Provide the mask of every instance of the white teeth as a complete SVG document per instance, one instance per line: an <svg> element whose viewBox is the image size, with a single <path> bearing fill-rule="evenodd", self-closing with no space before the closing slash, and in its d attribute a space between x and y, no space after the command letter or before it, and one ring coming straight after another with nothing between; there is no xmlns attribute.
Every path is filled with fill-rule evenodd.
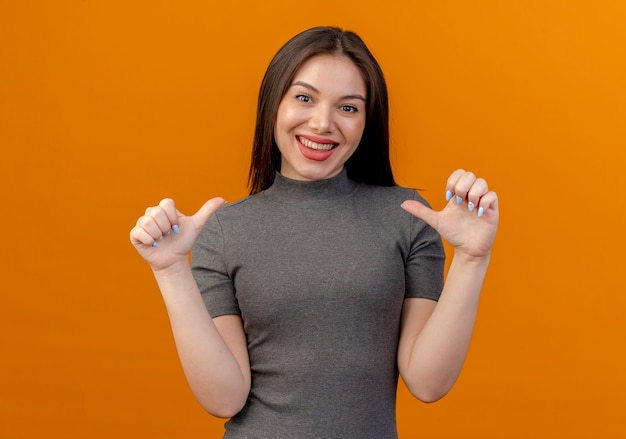
<svg viewBox="0 0 626 439"><path fill-rule="evenodd" d="M312 149L328 151L334 148L336 144L333 143L329 144L322 144L314 142L302 137L298 137L299 141L305 146Z"/></svg>

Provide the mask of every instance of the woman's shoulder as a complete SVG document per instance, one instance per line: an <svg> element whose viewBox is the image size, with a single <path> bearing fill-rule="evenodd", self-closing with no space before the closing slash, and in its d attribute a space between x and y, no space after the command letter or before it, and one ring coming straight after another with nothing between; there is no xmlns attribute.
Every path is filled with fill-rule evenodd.
<svg viewBox="0 0 626 439"><path fill-rule="evenodd" d="M262 193L250 195L233 202L228 202L215 213L221 218L235 218L247 213L252 212L262 207L263 204Z"/></svg>
<svg viewBox="0 0 626 439"><path fill-rule="evenodd" d="M401 203L407 200L416 200L428 205L429 205L424 196L420 194L418 189L409 188L401 186L376 186L364 184L359 184L359 192L364 197L369 198L383 204L390 204Z"/></svg>

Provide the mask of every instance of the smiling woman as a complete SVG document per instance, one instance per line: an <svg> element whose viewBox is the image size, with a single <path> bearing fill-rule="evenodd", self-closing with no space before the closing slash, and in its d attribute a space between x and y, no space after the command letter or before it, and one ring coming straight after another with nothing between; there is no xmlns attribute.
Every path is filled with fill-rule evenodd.
<svg viewBox="0 0 626 439"><path fill-rule="evenodd" d="M325 179L334 177L340 173L345 163L356 150L362 135L365 124L366 86L358 69L348 58L341 56L321 55L310 59L297 71L293 83L279 104L274 133L276 143L281 155L281 174L289 178L308 181Z"/></svg>
<svg viewBox="0 0 626 439"><path fill-rule="evenodd" d="M385 186L395 186L389 158L388 94L385 80L381 68L363 41L354 32L322 27L302 32L284 45L270 62L261 84L257 109L257 119L249 178L251 195L257 193L271 186L277 171L281 171L282 159L275 137L275 127L279 105L289 98L288 89L297 85L303 88L299 100L309 101L322 91L315 85L294 77L302 72L303 67L313 58L323 58L335 66L335 72L345 79L357 72L360 78L352 77L356 82L344 85L348 87L338 92L337 97L350 98L351 107L364 100L360 116L366 120L357 149L345 164L349 177L363 183ZM337 78L325 73L323 85L329 89ZM324 74L309 65L308 74ZM354 95L357 84L364 85L366 89ZM341 104L335 103L337 109L347 110ZM344 71L338 68L340 64L348 68Z"/></svg>
<svg viewBox="0 0 626 439"><path fill-rule="evenodd" d="M443 397L457 380L467 353L482 285L498 223L498 199L483 180L464 170L453 171L446 183L447 206L440 212L433 211L415 191L395 186L389 159L387 88L379 65L356 33L321 26L296 35L281 48L269 66L261 86L250 174L251 196L226 206L221 198L210 199L194 216L181 215L170 198L147 210L131 231L131 242L153 269L168 311L182 366L194 394L208 412L227 419L225 438L397 438L395 410L398 371L412 394L427 403ZM443 278L444 256L441 235L454 247L454 257L444 286ZM193 248L191 269L186 257Z"/></svg>

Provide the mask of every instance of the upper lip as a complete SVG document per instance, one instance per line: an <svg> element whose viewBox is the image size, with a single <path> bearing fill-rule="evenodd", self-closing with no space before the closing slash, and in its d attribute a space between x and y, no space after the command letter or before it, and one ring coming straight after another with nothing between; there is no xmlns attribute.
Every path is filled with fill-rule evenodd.
<svg viewBox="0 0 626 439"><path fill-rule="evenodd" d="M323 144L332 144L337 145L340 143L331 139L318 137L316 136L298 134L297 137L306 139L316 143Z"/></svg>

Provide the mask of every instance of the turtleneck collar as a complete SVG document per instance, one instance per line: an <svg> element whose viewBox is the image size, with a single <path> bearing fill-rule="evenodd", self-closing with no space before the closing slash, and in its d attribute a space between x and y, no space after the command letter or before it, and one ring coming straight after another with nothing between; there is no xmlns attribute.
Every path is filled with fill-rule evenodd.
<svg viewBox="0 0 626 439"><path fill-rule="evenodd" d="M347 196L357 189L358 184L348 178L347 171L345 166L341 173L332 178L323 180L309 181L294 180L286 177L277 172L273 183L268 189L264 191L264 195L270 199L280 201L309 203L313 201L329 201Z"/></svg>

